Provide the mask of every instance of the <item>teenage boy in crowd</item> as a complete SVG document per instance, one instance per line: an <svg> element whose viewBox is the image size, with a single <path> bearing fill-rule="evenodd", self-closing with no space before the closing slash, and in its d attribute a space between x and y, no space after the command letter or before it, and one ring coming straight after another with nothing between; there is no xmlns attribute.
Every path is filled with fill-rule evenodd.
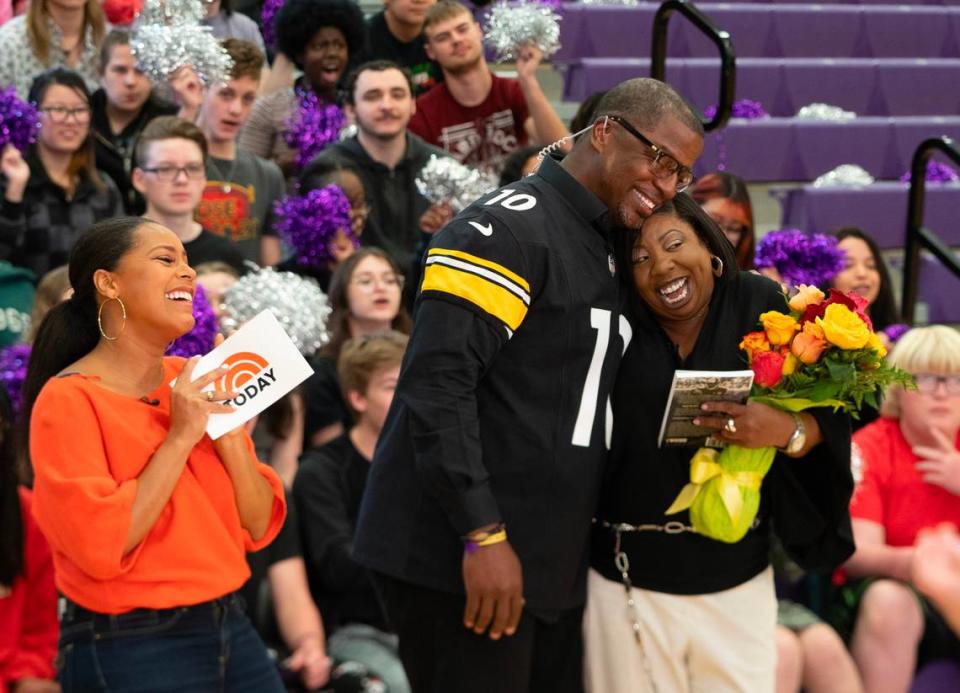
<svg viewBox="0 0 960 693"><path fill-rule="evenodd" d="M411 120L410 129L429 143L442 147L461 162L476 166L499 175L505 160L513 151L531 144L548 144L567 136L569 132L549 103L535 74L543 56L539 48L529 45L522 49L516 61L517 79L500 78L492 73L485 59L481 29L468 8L456 0L440 0L427 13L424 24L426 54L441 65L444 81L417 99L417 112Z"/></svg>
<svg viewBox="0 0 960 693"><path fill-rule="evenodd" d="M143 199L132 186L130 176L133 165L133 154L137 139L146 125L155 117L177 114L179 107L157 96L148 77L137 68L137 63L130 49L130 32L121 30L112 30L105 37L100 50L100 88L92 96L91 130L94 137L97 167L109 175L117 184L126 214L142 214L145 206Z"/></svg>
<svg viewBox="0 0 960 693"><path fill-rule="evenodd" d="M436 84L439 68L427 54L424 46L423 25L427 11L435 4L436 0L384 0L384 9L367 19L367 60L390 60L409 70L411 74L415 96L425 93Z"/></svg>
<svg viewBox="0 0 960 693"><path fill-rule="evenodd" d="M207 144L202 132L191 122L172 116L162 116L151 121L140 136L136 151L136 166L131 177L134 186L146 199L146 211L144 216L172 230L182 241L191 265L196 266L206 262L222 261L235 268L241 274L244 270L244 258L232 243L204 229L194 218L206 182L205 165L207 154Z"/></svg>
<svg viewBox="0 0 960 693"><path fill-rule="evenodd" d="M389 632L385 617L367 569L353 560L352 547L358 512L375 447L392 399L408 338L394 330L347 340L338 359L338 373L345 399L357 422L349 431L325 445L308 450L303 456L293 487L294 498L300 514L300 526L310 588L321 610L328 635L328 653L334 658L359 662L386 684L389 693L404 693L410 691L399 657L397 637Z"/></svg>
<svg viewBox="0 0 960 693"><path fill-rule="evenodd" d="M348 163L358 170L365 190L369 214L360 240L366 245L378 246L392 255L404 270L411 266L422 232L433 232L449 219L450 215L428 201L416 188L416 177L432 155L446 156L445 152L428 144L406 129L416 109L409 73L395 63L388 61L372 61L359 66L349 77L346 84L346 111L354 118L358 130L355 136L327 147L317 158L318 162L338 161ZM309 166L301 176L306 179L310 171Z"/></svg>
<svg viewBox="0 0 960 693"><path fill-rule="evenodd" d="M206 167L207 180L196 218L204 228L231 241L246 258L265 266L277 264L281 258L281 243L272 230L272 205L285 192L283 175L275 163L238 148L237 141L240 131L248 119L257 96L264 60L261 50L251 42L231 38L221 42L233 62L228 81L211 87L204 95L198 118L198 124L206 139L209 148Z"/></svg>

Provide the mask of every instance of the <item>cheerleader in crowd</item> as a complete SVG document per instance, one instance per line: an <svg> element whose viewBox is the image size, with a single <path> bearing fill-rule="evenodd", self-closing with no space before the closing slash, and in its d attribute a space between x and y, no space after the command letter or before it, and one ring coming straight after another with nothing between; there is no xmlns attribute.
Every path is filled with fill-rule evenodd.
<svg viewBox="0 0 960 693"><path fill-rule="evenodd" d="M256 155L276 161L287 175L292 172L295 153L284 140L284 134L292 118L296 117L300 101L311 90L322 104L337 103L340 84L350 65L362 54L365 38L365 28L362 11L353 0L287 0L277 14L274 25L278 51L290 59L304 73L292 86L267 93L259 98L240 137L240 147Z"/></svg>

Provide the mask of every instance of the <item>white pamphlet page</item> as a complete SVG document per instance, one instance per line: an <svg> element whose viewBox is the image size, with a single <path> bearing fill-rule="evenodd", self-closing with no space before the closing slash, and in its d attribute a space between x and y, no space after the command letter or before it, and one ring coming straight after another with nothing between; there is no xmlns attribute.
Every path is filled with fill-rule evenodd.
<svg viewBox="0 0 960 693"><path fill-rule="evenodd" d="M234 391L236 395L233 400L225 402L236 410L228 414L211 414L206 431L211 439L216 439L248 421L293 389L314 372L269 309L265 309L247 322L220 345L201 358L193 372L194 380L222 365L229 365L229 370L218 380L203 390Z"/></svg>
<svg viewBox="0 0 960 693"><path fill-rule="evenodd" d="M726 443L713 429L692 424L694 419L703 415L699 405L711 401L728 401L743 404L747 401L753 381L754 373L750 370L726 371L710 371L676 370L674 376L659 434L658 446L724 447Z"/></svg>

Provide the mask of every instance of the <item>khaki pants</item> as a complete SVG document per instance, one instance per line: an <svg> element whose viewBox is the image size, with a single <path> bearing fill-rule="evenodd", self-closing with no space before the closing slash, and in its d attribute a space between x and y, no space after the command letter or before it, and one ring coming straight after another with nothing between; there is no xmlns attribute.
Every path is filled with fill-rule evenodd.
<svg viewBox="0 0 960 693"><path fill-rule="evenodd" d="M703 595L676 595L634 588L632 592L637 611L628 608L624 584L608 580L591 569L588 579L588 599L584 619L586 688L590 693L770 693L774 690L776 661L775 634L777 607L771 567L752 579L729 590ZM632 630L634 616L640 621L643 650L637 643ZM644 664L644 653L649 666L649 675ZM656 687L649 682L651 673Z"/></svg>

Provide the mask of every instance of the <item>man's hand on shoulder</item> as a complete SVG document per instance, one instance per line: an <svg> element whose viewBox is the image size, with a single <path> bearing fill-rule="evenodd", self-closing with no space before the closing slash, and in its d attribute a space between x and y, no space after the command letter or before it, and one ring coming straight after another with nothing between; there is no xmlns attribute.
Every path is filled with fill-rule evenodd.
<svg viewBox="0 0 960 693"><path fill-rule="evenodd" d="M479 547L472 551L465 551L462 562L464 583L466 591L466 606L464 614L464 626L479 635L489 631L489 638L499 640L504 634L509 636L515 633L521 617L524 603L522 569L518 557L508 542L504 541L493 545Z"/></svg>

